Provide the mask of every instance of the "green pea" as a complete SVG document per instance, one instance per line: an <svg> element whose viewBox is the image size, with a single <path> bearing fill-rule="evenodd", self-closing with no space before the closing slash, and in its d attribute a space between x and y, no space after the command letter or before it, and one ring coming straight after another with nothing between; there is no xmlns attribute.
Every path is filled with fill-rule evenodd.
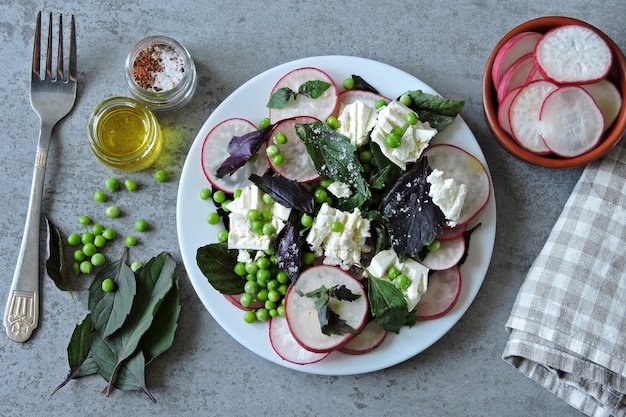
<svg viewBox="0 0 626 417"><path fill-rule="evenodd" d="M282 153L271 158L271 160L273 165L278 166L282 165L284 162L284 155L283 157Z"/></svg>
<svg viewBox="0 0 626 417"><path fill-rule="evenodd" d="M402 138L403 137L396 133L397 132L392 132L385 136L385 145L391 148L398 148L401 144Z"/></svg>
<svg viewBox="0 0 626 417"><path fill-rule="evenodd" d="M441 242L437 240L433 240L430 244L427 245L427 249L431 252L435 252L439 250L441 245Z"/></svg>
<svg viewBox="0 0 626 417"><path fill-rule="evenodd" d="M243 316L244 321L247 323L252 323L256 321L256 315L254 311L246 311Z"/></svg>
<svg viewBox="0 0 626 417"><path fill-rule="evenodd" d="M411 284L411 280L404 274L400 274L395 278L394 283L398 289L407 289Z"/></svg>
<svg viewBox="0 0 626 417"><path fill-rule="evenodd" d="M263 202L266 204L270 205L274 203L274 201L273 197L269 194L268 193L264 193L262 197Z"/></svg>
<svg viewBox="0 0 626 417"><path fill-rule="evenodd" d="M264 224L266 224L261 220L256 220L251 222L251 230L256 233L258 234L262 233Z"/></svg>
<svg viewBox="0 0 626 417"><path fill-rule="evenodd" d="M268 117L261 119L261 120L258 125L259 129L262 129L269 126L271 123L269 117Z"/></svg>
<svg viewBox="0 0 626 417"><path fill-rule="evenodd" d="M247 281L244 285L244 292L253 295L258 293L260 289L259 284L255 281Z"/></svg>
<svg viewBox="0 0 626 417"><path fill-rule="evenodd" d="M128 246L135 246L137 243L137 238L131 235L128 235L125 239L125 244Z"/></svg>
<svg viewBox="0 0 626 417"><path fill-rule="evenodd" d="M134 272L138 271L142 266L143 268L143 263L139 261L136 261L132 262L130 267L133 272Z"/></svg>
<svg viewBox="0 0 626 417"><path fill-rule="evenodd" d="M136 182L134 180L130 179L126 179L125 182L125 187L128 191L133 192L137 190L138 186Z"/></svg>
<svg viewBox="0 0 626 417"><path fill-rule="evenodd" d="M72 233L67 237L67 241L70 246L77 246L81 244L82 243L81 236L77 233Z"/></svg>
<svg viewBox="0 0 626 417"><path fill-rule="evenodd" d="M72 265L72 271L77 277L80 273L80 266L79 262L73 262Z"/></svg>
<svg viewBox="0 0 626 417"><path fill-rule="evenodd" d="M97 202L105 202L107 199L107 194L104 192L100 190L99 190L94 193L94 200Z"/></svg>
<svg viewBox="0 0 626 417"><path fill-rule="evenodd" d="M289 287L289 284L285 283L283 283L279 285L277 289L278 293L282 295L282 296L286 295L287 291Z"/></svg>
<svg viewBox="0 0 626 417"><path fill-rule="evenodd" d="M302 226L307 227L313 226L312 225L314 220L312 216L306 213L304 213L301 217L300 221Z"/></svg>
<svg viewBox="0 0 626 417"><path fill-rule="evenodd" d="M354 79L351 77L347 77L349 78L344 79L342 86L347 90L353 89L354 87Z"/></svg>
<svg viewBox="0 0 626 417"><path fill-rule="evenodd" d="M259 269L256 276L257 278L257 282L262 286L266 286L270 279L272 274L270 270L268 269Z"/></svg>
<svg viewBox="0 0 626 417"><path fill-rule="evenodd" d="M242 194L243 191L240 189L236 189L233 194L233 198L239 198Z"/></svg>
<svg viewBox="0 0 626 417"><path fill-rule="evenodd" d="M274 279L269 279L266 286L269 292L270 291L276 291L280 285L280 284L277 279L273 278ZM269 298L269 293L268 296Z"/></svg>
<svg viewBox="0 0 626 417"><path fill-rule="evenodd" d="M90 224L91 221L89 217L85 215L79 216L78 223L82 225L86 225Z"/></svg>
<svg viewBox="0 0 626 417"><path fill-rule="evenodd" d="M269 292L268 290L268 301L275 303L280 301L281 297L281 295L278 291L274 290L270 290Z"/></svg>
<svg viewBox="0 0 626 417"><path fill-rule="evenodd" d="M276 275L276 279L280 284L289 282L289 278L287 274L283 271L278 271Z"/></svg>
<svg viewBox="0 0 626 417"><path fill-rule="evenodd" d="M261 257L256 260L256 264L259 269L266 270L270 267L270 260L266 257Z"/></svg>
<svg viewBox="0 0 626 417"><path fill-rule="evenodd" d="M144 232L147 230L148 226L146 219L140 218L134 222L134 229L139 232Z"/></svg>
<svg viewBox="0 0 626 417"><path fill-rule="evenodd" d="M117 178L113 177L110 177L105 180L105 186L108 190L113 191L115 191L119 189L119 182Z"/></svg>
<svg viewBox="0 0 626 417"><path fill-rule="evenodd" d="M375 102L375 108L378 109L379 109L387 105L387 101L383 99L380 99Z"/></svg>
<svg viewBox="0 0 626 417"><path fill-rule="evenodd" d="M412 112L408 113L407 113L405 117L405 122L409 125L414 125L419 121L417 116L416 113Z"/></svg>
<svg viewBox="0 0 626 417"><path fill-rule="evenodd" d="M311 265L314 263L315 259L315 254L311 252L304 252L301 259L303 264L306 265Z"/></svg>
<svg viewBox="0 0 626 417"><path fill-rule="evenodd" d="M276 143L283 145L287 143L288 139L286 135L282 132L278 132L280 133L277 133L274 139L275 139Z"/></svg>
<svg viewBox="0 0 626 417"><path fill-rule="evenodd" d="M247 273L245 266L245 263L241 262L239 262L235 264L234 269L235 274L236 274L239 276L245 276Z"/></svg>
<svg viewBox="0 0 626 417"><path fill-rule="evenodd" d="M106 208L105 213L106 216L110 218L116 218L120 216L121 211L119 207L114 205Z"/></svg>
<svg viewBox="0 0 626 417"><path fill-rule="evenodd" d="M257 292L256 297L259 301L267 301L268 291L266 288L262 288Z"/></svg>
<svg viewBox="0 0 626 417"><path fill-rule="evenodd" d="M285 312L284 307L283 305L279 305L276 310L277 310L278 317L279 316L283 317L285 316Z"/></svg>
<svg viewBox="0 0 626 417"><path fill-rule="evenodd" d="M400 272L398 268L394 266L393 266L388 269L387 274L389 277L389 278L393 280L394 279L399 275L400 275Z"/></svg>
<svg viewBox="0 0 626 417"><path fill-rule="evenodd" d="M248 307L251 305L254 300L252 295L248 293L245 293L241 295L239 300L240 304L244 307Z"/></svg>
<svg viewBox="0 0 626 417"><path fill-rule="evenodd" d="M328 125L329 126L334 129L336 129L338 128L340 124L338 120L335 116L329 116L326 121Z"/></svg>
<svg viewBox="0 0 626 417"><path fill-rule="evenodd" d="M364 162L368 163L372 161L373 159L373 153L369 150L364 150L359 153L359 159Z"/></svg>
<svg viewBox="0 0 626 417"><path fill-rule="evenodd" d="M276 231L276 227L270 223L265 223L262 228L262 231L264 235L269 236L273 235Z"/></svg>
<svg viewBox="0 0 626 417"><path fill-rule="evenodd" d="M80 262L84 260L85 259L85 255L83 251L79 249L78 249L73 252L73 256L74 260Z"/></svg>
<svg viewBox="0 0 626 417"><path fill-rule="evenodd" d="M406 106L410 106L412 102L410 95L406 94L404 94L400 96L399 101Z"/></svg>
<svg viewBox="0 0 626 417"><path fill-rule="evenodd" d="M269 318L269 313L267 309L265 308L260 308L256 310L256 316L257 320L262 321L267 321Z"/></svg>
<svg viewBox="0 0 626 417"><path fill-rule="evenodd" d="M324 189L327 189L334 181L334 180L327 178L325 178L320 181L320 187Z"/></svg>
<svg viewBox="0 0 626 417"><path fill-rule="evenodd" d="M168 181L169 177L169 175L167 171L163 170L158 170L154 173L154 177L155 181L162 183Z"/></svg>
<svg viewBox="0 0 626 417"><path fill-rule="evenodd" d="M222 229L217 233L217 237L218 241L222 243L227 241L228 239L228 230L224 229Z"/></svg>
<svg viewBox="0 0 626 417"><path fill-rule="evenodd" d="M105 237L101 235L96 235L94 238L93 244L98 248L102 248L105 246L106 246L107 241Z"/></svg>
<svg viewBox="0 0 626 417"><path fill-rule="evenodd" d="M86 232L81 235L81 241L83 244L92 243L93 243L94 239L94 235L88 232Z"/></svg>
<svg viewBox="0 0 626 417"><path fill-rule="evenodd" d="M90 257L93 255L97 252L97 250L96 246L92 243L88 243L83 246L82 251L83 252L85 256Z"/></svg>
<svg viewBox="0 0 626 417"><path fill-rule="evenodd" d="M81 273L86 274L90 274L93 270L93 264L90 262L85 260L81 262L80 263L79 268Z"/></svg>
<svg viewBox="0 0 626 417"><path fill-rule="evenodd" d="M92 255L90 260L92 264L94 267L98 267L104 265L105 261L106 261L105 256L101 253L94 253L96 254Z"/></svg>
<svg viewBox="0 0 626 417"><path fill-rule="evenodd" d="M266 149L266 153L268 157L272 158L280 154L281 153L280 149L277 145L273 144L270 144Z"/></svg>
<svg viewBox="0 0 626 417"><path fill-rule="evenodd" d="M218 190L213 193L213 199L215 203L219 204L223 203L226 199L226 193L225 195L224 191Z"/></svg>
<svg viewBox="0 0 626 417"><path fill-rule="evenodd" d="M100 235L103 233L104 229L102 225L97 223L92 226L92 233L95 235Z"/></svg>
<svg viewBox="0 0 626 417"><path fill-rule="evenodd" d="M246 214L246 216L250 221L254 221L259 219L261 216L261 212L257 209L249 209Z"/></svg>
<svg viewBox="0 0 626 417"><path fill-rule="evenodd" d="M331 231L336 233L344 231L343 230L343 223L340 221L334 221L331 225Z"/></svg>
<svg viewBox="0 0 626 417"><path fill-rule="evenodd" d="M101 288L104 292L111 292L115 290L115 283L111 278L107 278L102 281Z"/></svg>
<svg viewBox="0 0 626 417"><path fill-rule="evenodd" d="M102 236L109 241L114 239L117 237L117 233L114 229L110 228L107 228L103 231Z"/></svg>
<svg viewBox="0 0 626 417"><path fill-rule="evenodd" d="M314 199L316 202L321 204L321 203L325 202L328 196L327 191L321 188L318 188L314 193Z"/></svg>
<svg viewBox="0 0 626 417"><path fill-rule="evenodd" d="M207 217L207 222L212 225L216 225L220 221L220 217L218 213L214 212L211 212Z"/></svg>

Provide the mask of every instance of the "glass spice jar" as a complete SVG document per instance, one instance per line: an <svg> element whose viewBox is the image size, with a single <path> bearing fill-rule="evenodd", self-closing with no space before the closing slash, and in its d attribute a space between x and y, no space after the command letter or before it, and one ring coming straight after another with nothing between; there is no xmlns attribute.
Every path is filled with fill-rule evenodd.
<svg viewBox="0 0 626 417"><path fill-rule="evenodd" d="M195 65L187 49L177 41L167 36L151 36L141 40L133 46L125 62L125 76L129 90L135 98L140 101L149 109L156 112L177 110L188 102L196 91L197 79Z"/></svg>
<svg viewBox="0 0 626 417"><path fill-rule="evenodd" d="M105 100L94 109L89 121L90 144L93 152L100 161L111 168L127 172L135 172L148 168L160 156L162 149L162 140L160 126L154 114L138 101L128 97L112 97Z"/></svg>

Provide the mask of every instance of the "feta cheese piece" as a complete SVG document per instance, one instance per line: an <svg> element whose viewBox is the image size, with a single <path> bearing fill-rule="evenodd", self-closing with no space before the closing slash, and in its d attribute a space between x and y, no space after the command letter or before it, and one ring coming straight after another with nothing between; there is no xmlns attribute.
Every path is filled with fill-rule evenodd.
<svg viewBox="0 0 626 417"><path fill-rule="evenodd" d="M428 122L423 123L418 121L415 125L411 125L407 127L402 137L400 145L396 148L392 148L386 145L385 138L395 128L404 128L406 124L405 119L406 115L413 112L410 108L397 101L390 101L383 109L379 111L376 125L372 131L371 136L371 140L379 145L382 153L391 161L402 169L406 169L406 164L417 161L432 139L438 131L430 126Z"/></svg>
<svg viewBox="0 0 626 417"><path fill-rule="evenodd" d="M427 178L427 181L430 185L429 195L434 203L441 209L448 221L448 225L454 227L460 216L467 193L467 187L464 183L458 184L453 178L444 178L444 172L435 168Z"/></svg>
<svg viewBox="0 0 626 417"><path fill-rule="evenodd" d="M337 181L332 182L326 189L335 196L339 198L347 198L351 196L352 192L349 186L343 182Z"/></svg>
<svg viewBox="0 0 626 417"><path fill-rule="evenodd" d="M397 268L400 273L408 277L410 281L410 285L405 289L400 289L407 303L407 307L408 311L412 311L421 299L422 295L427 291L429 269L413 259L408 259L403 262L399 261L397 255L393 249L389 249L378 252L373 258L367 270L375 277L393 282L393 280L389 277L388 272L391 267Z"/></svg>
<svg viewBox="0 0 626 417"><path fill-rule="evenodd" d="M283 206L276 202L268 204L263 201L263 193L255 184L251 184L250 186L243 190L241 195L228 204L230 228L228 238L228 245L229 249L257 250L268 250L274 237L254 232L251 228L251 222L246 215L250 209L256 209L262 212L268 212L272 213L272 218L270 222L275 228L277 233L283 228L289 217L291 209Z"/></svg>
<svg viewBox="0 0 626 417"><path fill-rule="evenodd" d="M368 137L369 133L373 128L376 123L377 115L377 110L359 100L357 100L352 103L345 105L337 119L340 123L337 132L349 138L351 144L358 148L362 146L368 142Z"/></svg>
<svg viewBox="0 0 626 417"><path fill-rule="evenodd" d="M344 269L349 269L352 265L360 263L361 255L367 249L365 242L370 235L370 221L362 217L359 209L355 208L353 212L345 212L334 208L324 202L320 209L308 234L306 240L314 253L319 256L325 256L324 264L337 265ZM343 224L342 232L332 232L331 227L336 220Z"/></svg>

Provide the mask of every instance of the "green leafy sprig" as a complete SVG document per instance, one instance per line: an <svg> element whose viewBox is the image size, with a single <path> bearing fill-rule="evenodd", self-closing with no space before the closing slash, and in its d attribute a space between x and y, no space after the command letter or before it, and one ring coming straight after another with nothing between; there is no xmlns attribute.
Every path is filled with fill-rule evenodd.
<svg viewBox="0 0 626 417"><path fill-rule="evenodd" d="M300 85L297 92L287 87L280 88L273 93L267 105L268 108L272 108L281 109L287 107L291 102L295 101L298 95L303 95L312 99L316 99L323 95L326 90L331 87L331 84L327 82L319 80L310 80Z"/></svg>
<svg viewBox="0 0 626 417"><path fill-rule="evenodd" d="M333 298L339 301L346 301L351 302L357 300L361 294L354 294L344 285L336 285L327 289L323 284L319 289L303 294L299 292L299 296L305 296L313 299L317 310L322 333L328 335L335 334L340 335L348 333L355 333L358 331L352 327L335 312L330 306L330 299Z"/></svg>

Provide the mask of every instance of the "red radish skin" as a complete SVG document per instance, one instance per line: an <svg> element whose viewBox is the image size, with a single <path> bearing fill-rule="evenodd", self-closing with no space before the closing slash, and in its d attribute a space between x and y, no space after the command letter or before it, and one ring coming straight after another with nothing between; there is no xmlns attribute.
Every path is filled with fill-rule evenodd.
<svg viewBox="0 0 626 417"><path fill-rule="evenodd" d="M294 101L284 108L280 109L271 108L269 112L271 122L275 123L282 120L298 116L310 116L318 119L324 121L331 115L337 106L338 92L335 82L327 73L319 69L311 67L305 67L293 70L282 77L276 84L272 90L270 96L280 89L285 87L297 92L300 86L309 81L323 81L329 83L330 87L319 97L315 99L310 98L303 95L298 95Z"/></svg>
<svg viewBox="0 0 626 417"><path fill-rule="evenodd" d="M274 145L278 146L284 159L283 163L276 166L268 155L268 160L274 171L283 177L300 182L309 182L318 179L319 175L312 160L307 151L304 143L297 134L294 126L297 124L303 124L315 122L320 120L312 117L304 116L285 120L276 124L269 140L267 146ZM278 144L275 139L277 133L283 133L287 138L287 143L283 144Z"/></svg>
<svg viewBox="0 0 626 417"><path fill-rule="evenodd" d="M503 99L500 103L498 107L498 121L503 130L510 135L512 135L510 124L509 115L510 107L513 100L522 87L517 87L506 94Z"/></svg>
<svg viewBox="0 0 626 417"><path fill-rule="evenodd" d="M542 137L547 147L555 154L564 157L574 157L582 154L594 148L600 140L604 131L604 118L602 112L588 92L579 86L565 86L557 89L547 96L541 108L540 121L540 128Z"/></svg>
<svg viewBox="0 0 626 417"><path fill-rule="evenodd" d="M462 283L461 274L459 269L457 266L443 271L436 271L429 277L428 288L417 305L414 310L416 315L416 320L429 320L438 318L444 315L452 309L456 303L460 294Z"/></svg>
<svg viewBox="0 0 626 417"><path fill-rule="evenodd" d="M554 84L544 80L539 80L530 83L523 87L514 98L510 105L509 114L509 121L513 137L522 147L534 153L542 155L546 155L551 152L544 142L541 136L539 118L543 102L548 95L558 87Z"/></svg>
<svg viewBox="0 0 626 417"><path fill-rule="evenodd" d="M284 317L276 316L271 319L269 325L269 335L270 343L275 352L284 360L299 365L304 365L319 362L327 357L330 353L316 353L305 349L296 341L291 333L287 321Z"/></svg>
<svg viewBox="0 0 626 417"><path fill-rule="evenodd" d="M457 225L453 227L446 227L437 235L436 239L441 241L450 239L454 239L458 237L463 235L463 234L467 228L467 223L457 224Z"/></svg>
<svg viewBox="0 0 626 417"><path fill-rule="evenodd" d="M239 118L232 118L223 121L214 127L208 134L203 143L201 153L201 163L203 171L207 179L215 188L231 194L238 189L243 189L252 184L248 179L252 173L261 176L268 170L269 165L265 156L265 148L261 147L259 157L253 162L249 162L231 175L228 175L221 178L216 177L216 171L222 163L229 155L227 150L228 144L234 136L241 136L256 130L256 126L251 122L247 120Z"/></svg>
<svg viewBox="0 0 626 417"><path fill-rule="evenodd" d="M378 322L377 320L370 320L359 334L338 349L342 353L353 355L358 355L370 352L379 347L385 339L388 333Z"/></svg>
<svg viewBox="0 0 626 417"><path fill-rule="evenodd" d="M367 324L369 309L366 293L361 283L345 271L333 266L319 265L308 269L301 273L295 284L290 286L285 298L285 313L291 332L298 343L307 350L320 353L334 351L355 337L357 333L349 333L341 335L327 335L322 333L316 307L313 298L300 295L317 290L323 286L330 288L336 285L343 285L354 294L360 294L359 298L354 301L341 301L331 298L329 303L330 307L342 319L358 332Z"/></svg>
<svg viewBox="0 0 626 417"><path fill-rule="evenodd" d="M535 64L529 73L526 83L527 84L533 81L539 80L543 80L545 79L542 74L538 67L535 62ZM533 56L533 60L534 62L534 58Z"/></svg>
<svg viewBox="0 0 626 417"><path fill-rule="evenodd" d="M444 144L430 145L423 153L427 158L430 166L434 169L438 169L444 172L444 178L453 178L455 182L465 184L467 188L467 194L457 224L467 223L478 215L486 205L489 199L491 192L491 183L489 177L485 168L479 160L464 150L454 145Z"/></svg>
<svg viewBox="0 0 626 417"><path fill-rule="evenodd" d="M514 36L505 43L500 49L496 55L492 69L492 79L496 90L503 75L512 64L520 58L528 53L532 53L537 43L542 36L542 34L537 32L524 32Z"/></svg>
<svg viewBox="0 0 626 417"><path fill-rule="evenodd" d="M530 53L525 55L512 64L504 74L497 88L497 93L498 101L501 102L510 91L518 87L524 86L527 82L529 75L535 66L534 58L532 53Z"/></svg>
<svg viewBox="0 0 626 417"><path fill-rule="evenodd" d="M601 111L604 117L604 132L610 127L617 117L621 108L623 100L619 91L615 85L607 79L604 79L596 83L581 85L594 99Z"/></svg>
<svg viewBox="0 0 626 417"><path fill-rule="evenodd" d="M610 48L604 39L592 29L581 25L572 24L558 27L547 32L538 42L534 51L535 60L541 72L546 79L558 84L579 84L596 82L606 77L611 69L613 56Z"/></svg>
<svg viewBox="0 0 626 417"><path fill-rule="evenodd" d="M426 257L419 262L431 270L445 270L451 268L459 263L465 252L466 248L466 242L464 236L461 235L457 238L439 241L440 243L440 248L436 251L428 253Z"/></svg>

